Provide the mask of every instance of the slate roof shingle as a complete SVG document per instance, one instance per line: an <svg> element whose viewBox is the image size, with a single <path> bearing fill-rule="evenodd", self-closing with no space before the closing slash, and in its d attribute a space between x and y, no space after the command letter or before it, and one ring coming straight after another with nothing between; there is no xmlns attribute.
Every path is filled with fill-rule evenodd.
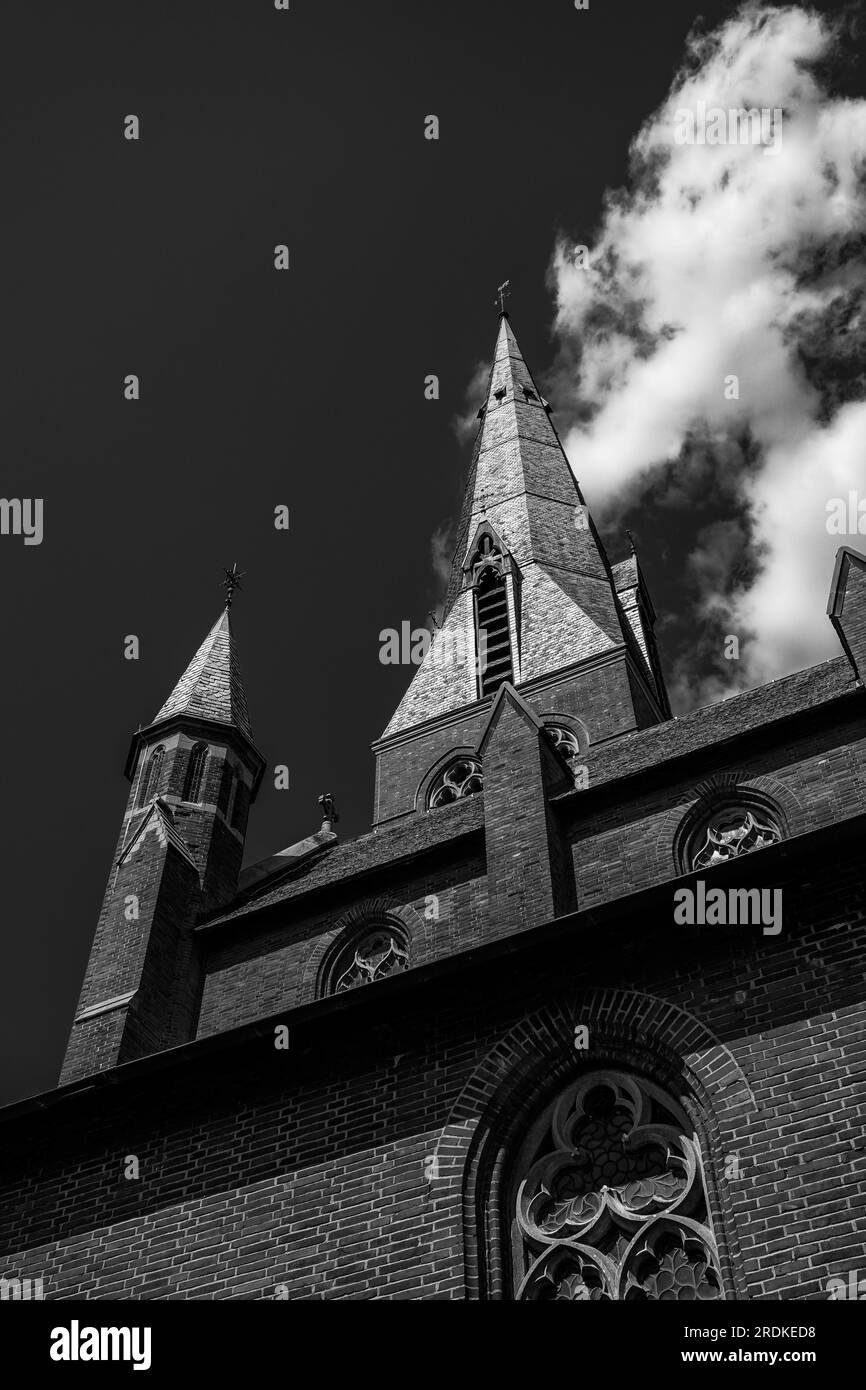
<svg viewBox="0 0 866 1390"><path fill-rule="evenodd" d="M235 726L251 740L252 734L228 609L222 613L200 646L156 717L155 723L175 715L186 714Z"/></svg>

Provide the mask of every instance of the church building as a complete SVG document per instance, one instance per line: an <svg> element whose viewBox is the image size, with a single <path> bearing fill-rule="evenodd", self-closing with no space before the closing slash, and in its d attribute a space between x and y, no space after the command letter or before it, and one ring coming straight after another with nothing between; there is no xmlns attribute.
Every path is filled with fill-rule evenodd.
<svg viewBox="0 0 866 1390"><path fill-rule="evenodd" d="M232 629L231 598L152 721L133 735L125 770L130 788L58 1088L0 1110L0 1268L7 1278L42 1279L46 1299L824 1300L863 1263L866 1240L866 893L863 864L866 794L866 556L840 548L827 607L841 646L832 660L674 719L654 635L655 609L636 554L612 563L567 461L545 402L503 311L458 527L442 622L374 749L375 785L371 833L343 842L329 793L307 839L245 865L244 840L266 763L253 731Z"/></svg>

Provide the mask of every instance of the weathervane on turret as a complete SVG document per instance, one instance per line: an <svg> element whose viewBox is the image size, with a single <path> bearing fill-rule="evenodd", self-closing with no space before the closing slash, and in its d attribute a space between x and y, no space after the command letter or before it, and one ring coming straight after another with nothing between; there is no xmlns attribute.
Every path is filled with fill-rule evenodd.
<svg viewBox="0 0 866 1390"><path fill-rule="evenodd" d="M511 295L510 287L510 280L506 280L497 288L497 299L493 302L498 304L500 317L509 317L505 306L505 301Z"/></svg>
<svg viewBox="0 0 866 1390"><path fill-rule="evenodd" d="M240 580L244 576L245 572L238 572L236 561L230 570L224 568L225 610L230 609L235 591L241 588Z"/></svg>

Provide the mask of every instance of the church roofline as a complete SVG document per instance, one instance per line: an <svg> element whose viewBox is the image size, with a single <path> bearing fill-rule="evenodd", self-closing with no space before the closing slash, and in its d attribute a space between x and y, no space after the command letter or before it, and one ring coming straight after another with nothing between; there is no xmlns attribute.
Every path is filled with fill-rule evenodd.
<svg viewBox="0 0 866 1390"><path fill-rule="evenodd" d="M480 980L488 990L493 971L501 966L506 979L522 978L518 967L520 958L536 959L541 946L580 952L583 967L594 952L604 959L611 948L611 930L621 919L627 925L640 918L644 943L670 932L681 943L683 929L674 922L670 906L677 888L691 886L700 877L713 876L713 887L741 882L742 862L736 859L708 870L692 871L591 907L576 910L378 981L374 989L348 990L252 1020L237 1027L138 1058L0 1108L0 1127L109 1093L116 1098L118 1086L139 1084L146 1077L181 1068L220 1066L219 1057L250 1047L261 1057L262 1039L272 1039L278 1023L290 1027L297 1057L320 1055L318 1034L332 1046L341 1028L368 1041L373 1027L386 1028L391 1013L405 1019L408 1000L423 994L435 1009L438 991L446 991L452 1003L456 983L463 983L469 995ZM855 855L866 831L866 811L775 843L750 859L750 874L755 886L778 883L783 867L798 875L807 854L819 858L850 846ZM709 947L718 942L718 927L709 924L689 927L690 940ZM272 1045L266 1055L277 1058ZM281 1085L277 1069L274 1084Z"/></svg>
<svg viewBox="0 0 866 1390"><path fill-rule="evenodd" d="M580 806L582 800L608 794L627 780L664 776L669 768L679 777L687 760L704 760L720 746L728 750L754 735L764 740L772 727L785 728L799 718L822 715L838 719L841 704L863 698L862 688L856 685L845 657L840 657L666 722L621 735L592 746L589 753L590 785L585 789L568 790L553 797L554 803L563 813ZM436 811L406 813L353 840L340 842L324 859L320 856L277 883L261 885L267 896L245 901L240 898L195 928L198 933L242 923L247 931L251 915L297 903L309 895L329 892L339 883L341 889L424 856L453 849L455 841L483 833L483 797L471 798ZM719 720L734 726L729 734L719 734Z"/></svg>
<svg viewBox="0 0 866 1390"><path fill-rule="evenodd" d="M352 840L340 841L332 847L327 855L317 855L277 882L261 884L263 895L246 900L242 893L215 914L195 925L196 934L250 919L253 914L273 908L284 908L289 903L351 883L357 885L382 874L383 869L401 868L423 857L452 853L457 843L484 837L482 798L467 798L458 806L450 806L427 814L421 822L423 829L419 836L419 818L413 815L405 816L384 828L378 828ZM328 871L322 876L315 876L320 867ZM393 843L404 839L403 845Z"/></svg>
<svg viewBox="0 0 866 1390"><path fill-rule="evenodd" d="M661 775L669 767L679 767L690 758L699 758L720 748L728 753L732 746L755 736L766 742L767 731L791 725L796 720L829 712L837 719L839 705L861 701L864 695L843 655L813 666L655 725L650 725L610 739L590 751L591 776L588 788L569 790L555 798L559 805L574 798L589 798L592 794L650 774ZM728 732L719 729L719 724L731 726ZM820 693L817 699L808 698L817 689Z"/></svg>
<svg viewBox="0 0 866 1390"><path fill-rule="evenodd" d="M251 902L260 894L275 888L281 881L315 862L338 843L338 837L334 832L322 829L298 841L271 855L266 856L243 869L239 876L237 901Z"/></svg>

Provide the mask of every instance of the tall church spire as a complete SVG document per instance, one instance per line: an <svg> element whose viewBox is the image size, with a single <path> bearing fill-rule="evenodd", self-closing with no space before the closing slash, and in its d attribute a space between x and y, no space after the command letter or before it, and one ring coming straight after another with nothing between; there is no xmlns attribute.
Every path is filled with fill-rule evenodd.
<svg viewBox="0 0 866 1390"><path fill-rule="evenodd" d="M376 743L376 824L438 806L436 779L455 757L460 771L470 770L477 784L483 757L479 744L487 720L502 715L501 691L520 700L532 716L581 749L669 717L670 713L652 633L653 609L635 559L611 566L550 417L550 411L522 355L503 302L487 391L459 518L442 621L384 733Z"/></svg>
<svg viewBox="0 0 866 1390"><path fill-rule="evenodd" d="M475 598L482 549L501 555L505 588L500 606L506 605L512 645L502 668L515 684L523 684L635 641L619 600L614 575L550 418L550 411L523 357L507 314L501 311L494 357L459 520L442 625L383 737L387 736L490 693L478 678L478 664L486 655L478 651L479 615ZM494 657L504 649L497 631ZM457 654L457 662L443 661L443 653Z"/></svg>
<svg viewBox="0 0 866 1390"><path fill-rule="evenodd" d="M446 603L449 609L465 584L466 549L484 519L499 530L523 573L536 564L584 616L581 644L583 656L621 639L621 630L611 589L609 565L549 415L549 410L523 358L507 314L501 315L489 382L460 519ZM554 612L566 613L568 607L551 592Z"/></svg>

